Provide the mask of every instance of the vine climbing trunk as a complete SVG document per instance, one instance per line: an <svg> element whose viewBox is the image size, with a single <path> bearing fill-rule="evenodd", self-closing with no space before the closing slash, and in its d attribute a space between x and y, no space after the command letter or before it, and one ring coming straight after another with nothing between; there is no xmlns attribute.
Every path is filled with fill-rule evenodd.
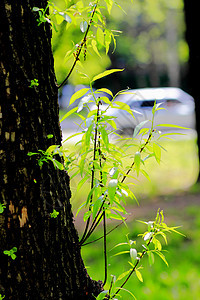
<svg viewBox="0 0 200 300"><path fill-rule="evenodd" d="M102 289L102 283L91 280L86 271L81 256L77 232L74 226L70 202L69 178L67 173L54 168L51 162L38 166L35 156L30 157L26 154L40 149L45 150L52 144L61 145L61 133L58 116L58 106L56 81L54 73L54 65L51 48L51 32L49 23L37 25L37 14L32 11L34 6L46 8L47 1L30 0L26 1L16 1L0 0L0 43L1 47L0 58L0 197L0 202L3 206L3 211L0 215L0 294L5 295L5 299L93 299ZM15 259L5 254L3 250L10 250L14 247L18 248ZM56 218L52 218L51 214L55 208L60 213Z"/></svg>

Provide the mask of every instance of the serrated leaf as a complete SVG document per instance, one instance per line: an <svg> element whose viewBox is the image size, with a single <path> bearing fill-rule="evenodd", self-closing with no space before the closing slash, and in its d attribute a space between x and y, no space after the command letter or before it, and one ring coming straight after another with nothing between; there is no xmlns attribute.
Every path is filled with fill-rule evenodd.
<svg viewBox="0 0 200 300"><path fill-rule="evenodd" d="M111 74L116 72L120 72L124 70L125 69L110 69L112 70L107 70L93 77L92 82L93 82L99 79L107 76Z"/></svg>
<svg viewBox="0 0 200 300"><path fill-rule="evenodd" d="M84 33L87 29L88 25L87 21L82 21L80 24L80 30Z"/></svg>

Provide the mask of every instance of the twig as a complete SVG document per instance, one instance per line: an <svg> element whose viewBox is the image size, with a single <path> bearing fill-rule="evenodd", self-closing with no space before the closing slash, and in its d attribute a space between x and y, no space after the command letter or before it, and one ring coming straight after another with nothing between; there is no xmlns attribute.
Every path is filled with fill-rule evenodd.
<svg viewBox="0 0 200 300"><path fill-rule="evenodd" d="M118 294L127 282L131 276L135 271L135 270L138 265L140 261L146 253L148 251L144 250L143 251L137 261L133 268L129 274L126 279L122 284L111 298L110 298L110 294L108 299L112 299ZM149 246L153 238L153 236L152 236L147 244L147 248Z"/></svg>
<svg viewBox="0 0 200 300"><path fill-rule="evenodd" d="M85 44L86 44L87 38L88 33L90 28L93 21L93 18L96 11L99 0L97 0L95 6L94 4L94 9L93 9L91 17L86 30L85 33L85 34L78 50L75 57L75 60L68 74L61 84L57 85L58 89L62 87L65 84L72 73L77 63L77 62L81 59L79 58L82 50Z"/></svg>
<svg viewBox="0 0 200 300"><path fill-rule="evenodd" d="M143 146L144 147L141 147L140 151L139 151L141 154L150 141L151 140L153 131L150 131L149 137L148 138L146 142ZM121 183L123 183L132 169L135 163L134 160L132 164L124 176L121 181Z"/></svg>
<svg viewBox="0 0 200 300"><path fill-rule="evenodd" d="M103 234L102 236L90 242L82 244L82 246L85 246L89 244L94 243L100 240L105 236ZM108 235L113 231L123 224L124 224L124 221L123 221L117 225L109 231L105 234ZM126 218L125 222L127 220Z"/></svg>

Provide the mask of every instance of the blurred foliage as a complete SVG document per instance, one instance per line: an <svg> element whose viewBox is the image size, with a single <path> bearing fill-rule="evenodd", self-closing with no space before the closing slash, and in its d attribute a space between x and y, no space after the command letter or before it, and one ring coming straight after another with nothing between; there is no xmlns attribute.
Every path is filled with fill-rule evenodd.
<svg viewBox="0 0 200 300"><path fill-rule="evenodd" d="M138 77L136 85L142 86L147 85L155 85L160 82L154 78L156 74L170 77L169 68L176 64L182 66L188 61L188 48L184 38L185 25L184 21L183 0L156 0L152 1L148 0L137 0L133 1L127 0L118 0L120 7L114 3L109 16L107 9L106 2L102 0L99 4L99 19L102 18L100 27L105 35L105 28L112 31L116 38L117 45L115 46L113 42L107 56L105 46L97 41L97 51L90 47L86 51L86 61L83 56L68 81L73 84L87 84L87 79L80 76L80 72L86 72L89 77L92 77L110 66L124 68L127 70L127 74L120 74L120 76ZM68 14L65 20L61 17L57 21L56 30L53 30L53 38L52 42L55 62L55 66L58 82L62 82L74 61L73 56L68 57L67 54L79 44L84 35L80 27L81 22L89 21L89 9L90 1L84 1L84 6L89 8L83 10L82 1L73 1L55 0L54 3L60 10ZM89 35L88 39L98 34L95 28ZM145 79L146 73L149 73L149 82ZM134 87L134 79L130 87ZM74 10L70 8L75 3Z"/></svg>

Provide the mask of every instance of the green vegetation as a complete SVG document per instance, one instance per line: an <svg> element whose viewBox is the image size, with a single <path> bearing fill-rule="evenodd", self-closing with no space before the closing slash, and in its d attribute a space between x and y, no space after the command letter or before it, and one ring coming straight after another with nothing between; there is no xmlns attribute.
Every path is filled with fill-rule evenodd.
<svg viewBox="0 0 200 300"><path fill-rule="evenodd" d="M177 300L198 299L200 292L200 271L199 267L200 261L199 253L200 249L200 244L199 237L200 233L199 210L199 206L189 205L181 210L177 208L175 200L173 210L165 209L165 213L169 219L168 224L175 226L180 224L184 225L178 230L185 233L185 237L178 235L170 235L168 238L168 245L163 247L168 251L164 252L169 265L169 268L159 257L155 257L155 263L150 267L147 258L143 260L142 265L143 269L140 270L144 281L140 282L134 275L126 285L126 289L131 291L135 295L137 299L147 300ZM144 231L144 226L135 220L128 223L128 228L122 226L114 231L114 240L112 234L107 237L109 256L110 254L109 265L109 276L113 274L117 275L121 274L121 266L124 266L123 272L128 270L127 260L128 254L118 256L114 256L117 251L113 247L122 241L126 242L125 234L129 233L129 239L138 241L137 235ZM101 248L103 242L99 241L82 248L83 259L85 259L89 274L95 279L99 279L99 274L103 275L103 256ZM122 298L118 299L128 300L133 298L126 292L121 292ZM154 210L149 208L148 215L153 216ZM97 238L102 234L97 231L93 239ZM152 201L152 208L155 202ZM114 224L109 226L113 228Z"/></svg>
<svg viewBox="0 0 200 300"><path fill-rule="evenodd" d="M141 205L147 202L151 199L161 195L165 195L170 197L173 193L177 193L187 191L194 183L198 174L197 153L196 138L187 138L183 136L173 140L164 139L161 144L167 151L162 151L161 163L156 165L155 160L149 160L146 166L146 170L149 175L149 181L144 175L140 175L137 179L133 180L136 185L132 188ZM81 190L77 192L77 187L79 179L78 177L71 179L72 199L72 204L75 211L76 211L83 198L85 198L89 189L86 185ZM73 153L73 146L69 140L66 147L71 149ZM137 205L134 201L128 199L128 204Z"/></svg>

